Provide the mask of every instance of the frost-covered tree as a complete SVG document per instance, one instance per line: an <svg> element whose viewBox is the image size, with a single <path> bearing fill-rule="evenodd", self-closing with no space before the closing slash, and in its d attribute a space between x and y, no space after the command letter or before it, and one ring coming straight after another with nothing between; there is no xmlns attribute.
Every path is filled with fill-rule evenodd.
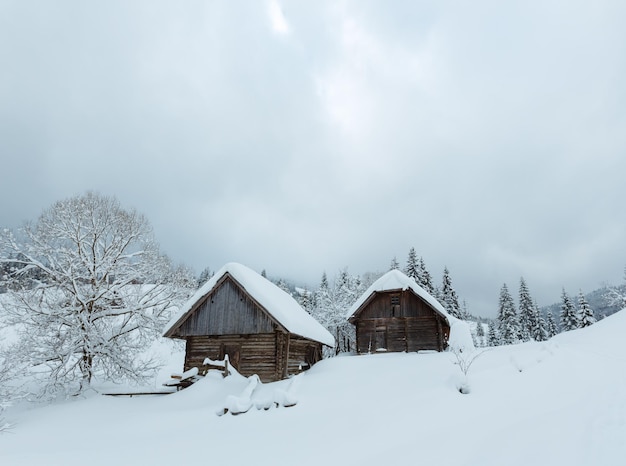
<svg viewBox="0 0 626 466"><path fill-rule="evenodd" d="M576 329L580 327L580 320L578 312L564 288L563 287L561 298L561 313L560 315L561 327L563 331L567 331Z"/></svg>
<svg viewBox="0 0 626 466"><path fill-rule="evenodd" d="M546 329L547 337L550 338L558 334L558 330L555 322L554 317L551 311L550 310L547 314L546 321Z"/></svg>
<svg viewBox="0 0 626 466"><path fill-rule="evenodd" d="M198 287L200 287L210 279L214 274L209 267L207 267L203 269L198 277L197 284Z"/></svg>
<svg viewBox="0 0 626 466"><path fill-rule="evenodd" d="M435 294L435 289L433 284L432 277L430 273L426 267L425 263L422 257L420 257L418 267L418 275L420 279L418 283L421 287L425 289L428 293L434 296Z"/></svg>
<svg viewBox="0 0 626 466"><path fill-rule="evenodd" d="M286 280L280 278L274 282L277 287L284 291L291 296L291 291L289 286Z"/></svg>
<svg viewBox="0 0 626 466"><path fill-rule="evenodd" d="M439 296L439 301L450 315L460 319L464 318L463 314L461 310L456 292L452 286L451 278L447 267L444 267L442 286Z"/></svg>
<svg viewBox="0 0 626 466"><path fill-rule="evenodd" d="M482 320L479 318L477 322L477 326L476 335L481 338L485 336L485 333L483 325Z"/></svg>
<svg viewBox="0 0 626 466"><path fill-rule="evenodd" d="M390 265L389 270L398 270L400 269L400 265L398 261L395 256L394 256L391 261Z"/></svg>
<svg viewBox="0 0 626 466"><path fill-rule="evenodd" d="M481 319L479 317L476 322L475 331L474 330L473 335L475 342L475 346L479 346L482 347L486 345L486 337L484 327Z"/></svg>
<svg viewBox="0 0 626 466"><path fill-rule="evenodd" d="M491 347L500 345L500 341L499 337L497 333L496 325L494 321L490 321L488 325L487 340L487 346Z"/></svg>
<svg viewBox="0 0 626 466"><path fill-rule="evenodd" d="M304 288L298 292L297 299L298 302L301 306L304 309L310 314L312 314L315 307L315 294L306 288Z"/></svg>
<svg viewBox="0 0 626 466"><path fill-rule="evenodd" d="M609 287L606 292L606 298L609 304L610 305L617 306L621 309L626 308L626 267L624 270L624 282L621 286L617 286Z"/></svg>
<svg viewBox="0 0 626 466"><path fill-rule="evenodd" d="M354 332L354 327L346 320L346 314L350 307L358 298L363 291L363 287L359 278L350 275L346 269L341 270L331 286L325 273L323 274L319 288L315 294L315 306L311 313L317 320L335 336L336 340L336 347L333 353L345 352L350 351L352 343L355 339Z"/></svg>
<svg viewBox="0 0 626 466"><path fill-rule="evenodd" d="M538 305L535 300L533 304L532 312L530 316L530 326L529 330L530 338L535 341L545 341L549 338L547 330L547 324L541 315L539 309Z"/></svg>
<svg viewBox="0 0 626 466"><path fill-rule="evenodd" d="M506 284L503 284L500 292L498 314L497 318L499 339L501 344L512 344L518 342L519 334L519 323L514 303Z"/></svg>
<svg viewBox="0 0 626 466"><path fill-rule="evenodd" d="M417 256L415 249L412 246L408 254L407 260L406 267L404 271L407 276L414 279L418 284L422 281L419 272L419 266Z"/></svg>
<svg viewBox="0 0 626 466"><path fill-rule="evenodd" d="M581 289L578 297L578 306L579 324L581 328L584 328L590 326L596 322L593 311L589 305Z"/></svg>
<svg viewBox="0 0 626 466"><path fill-rule="evenodd" d="M5 311L10 324L15 325L20 337L19 350L14 353L14 358L34 368L33 373L43 378L46 392L55 392L60 389L74 392L87 389L96 375L113 380L142 378L154 363L140 355L159 333L170 317L170 310L187 296L196 283L193 276L185 276L185 268L173 269L168 259L160 253L147 219L135 211L122 209L117 199L90 193L57 202L43 212L35 223L27 224L16 233L5 229L0 238L0 262L14 261L18 266L1 278L11 297L5 302ZM41 278L22 280L31 270L36 270Z"/></svg>
<svg viewBox="0 0 626 466"><path fill-rule="evenodd" d="M531 334L538 324L532 299L527 285L523 277L520 278L519 295L519 313L520 335L520 339L523 341L527 341L531 339Z"/></svg>

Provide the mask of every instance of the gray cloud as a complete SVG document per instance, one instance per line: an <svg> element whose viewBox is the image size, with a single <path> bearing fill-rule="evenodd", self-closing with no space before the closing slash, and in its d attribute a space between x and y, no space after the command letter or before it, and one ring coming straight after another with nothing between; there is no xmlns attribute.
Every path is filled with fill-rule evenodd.
<svg viewBox="0 0 626 466"><path fill-rule="evenodd" d="M109 2L97 5L69 2L0 2L0 56L5 72L0 74L1 223L12 227L35 216L55 200L93 189L117 196L123 204L147 214L163 247L172 257L200 269L234 260L315 286L323 270L331 274L347 264L354 273L384 269L395 254L401 262L414 245L438 278L447 264L458 292L476 313L493 314L502 282L515 289L522 274L541 305L556 301L563 285L571 292L621 280L626 259L624 189L626 134L626 36L621 23L626 8L619 1L572 2L405 2L391 6L376 2L279 2L289 27L288 32L273 30L267 2L187 3L174 6L165 2Z"/></svg>

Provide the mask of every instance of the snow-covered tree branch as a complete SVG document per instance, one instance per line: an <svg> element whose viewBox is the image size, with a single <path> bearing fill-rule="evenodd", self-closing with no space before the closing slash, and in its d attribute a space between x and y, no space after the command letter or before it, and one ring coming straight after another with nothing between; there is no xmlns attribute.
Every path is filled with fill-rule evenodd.
<svg viewBox="0 0 626 466"><path fill-rule="evenodd" d="M36 223L26 225L16 233L5 230L0 237L0 262L5 264L0 286L7 289L10 297L4 306L8 321L18 329L20 340L16 358L29 365L40 376L46 378L46 390L55 392L59 389L85 390L97 374L112 379L141 379L155 364L138 356L169 319L171 308L185 298L193 277L172 269L170 261L160 253L147 219L133 210L123 210L116 199L92 193L56 202L42 214Z"/></svg>

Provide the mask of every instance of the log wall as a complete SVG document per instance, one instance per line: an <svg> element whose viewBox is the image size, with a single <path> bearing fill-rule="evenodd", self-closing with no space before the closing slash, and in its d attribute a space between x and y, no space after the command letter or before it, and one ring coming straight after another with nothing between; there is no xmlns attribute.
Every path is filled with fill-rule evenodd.
<svg viewBox="0 0 626 466"><path fill-rule="evenodd" d="M371 353L387 351L396 352L409 352L421 350L433 350L442 351L445 347L449 330L449 326L445 319L427 303L409 290L393 292L378 292L351 321L356 325L357 353Z"/></svg>
<svg viewBox="0 0 626 466"><path fill-rule="evenodd" d="M230 352L229 358L239 373L247 377L256 373L264 383L279 380L298 373L320 360L322 355L321 343L315 342L280 332L270 334L213 336L193 336L186 338L186 352L184 370L188 370L194 367L198 367L201 373L207 369L202 363L206 357L214 360L223 359L225 352Z"/></svg>
<svg viewBox="0 0 626 466"><path fill-rule="evenodd" d="M307 369L317 362L322 359L322 347L321 343L296 337L292 335L290 339L288 362L288 374L290 375L297 374Z"/></svg>
<svg viewBox="0 0 626 466"><path fill-rule="evenodd" d="M237 335L217 336L194 336L186 338L186 352L184 370L188 370L193 367L198 367L202 373L204 367L203 362L207 357L214 360L223 359L224 355L224 350L230 348L239 350L239 355L228 355L238 372L247 377L253 374L258 374L262 382L268 382L282 379L281 369L278 365L277 353L282 349L277 347L275 333L244 336Z"/></svg>

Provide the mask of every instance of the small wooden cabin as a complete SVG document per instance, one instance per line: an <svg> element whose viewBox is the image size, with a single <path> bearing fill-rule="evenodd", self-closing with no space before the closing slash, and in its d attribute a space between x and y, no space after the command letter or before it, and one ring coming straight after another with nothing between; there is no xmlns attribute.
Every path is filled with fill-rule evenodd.
<svg viewBox="0 0 626 466"><path fill-rule="evenodd" d="M198 290L170 323L164 333L166 337L186 340L184 371L197 366L201 372L209 368L203 364L205 359L222 360L228 354L230 363L240 373L246 377L256 373L264 383L279 380L308 368L322 358L322 345L334 346L334 337L306 312L291 296L257 273L240 264L231 263L226 265Z"/></svg>
<svg viewBox="0 0 626 466"><path fill-rule="evenodd" d="M450 332L451 318L440 303L413 280L398 270L391 270L376 281L372 285L351 308L348 313L348 319L356 328L356 349L359 354L382 352L411 352L421 350L430 350L443 351L446 347Z"/></svg>

